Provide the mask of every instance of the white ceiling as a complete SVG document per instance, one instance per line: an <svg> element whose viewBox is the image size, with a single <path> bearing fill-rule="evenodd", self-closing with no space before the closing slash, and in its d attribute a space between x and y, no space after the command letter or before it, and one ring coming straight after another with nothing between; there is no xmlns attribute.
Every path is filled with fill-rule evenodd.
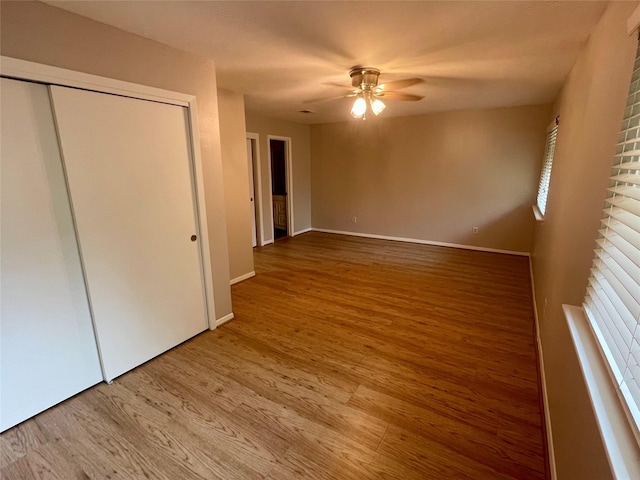
<svg viewBox="0 0 640 480"><path fill-rule="evenodd" d="M487 1L452 2L324 1L46 1L53 5L184 50L212 57L216 63L219 87L245 94L246 109L274 117L306 124L348 120L351 100L343 99L328 102L304 103L309 100L342 94L350 85L348 71L353 65L372 66L382 70L380 82L420 76L424 82L401 91L425 96L420 102L388 101L384 116L418 115L435 111L537 104L553 101L591 31L606 8L606 2L548 1L491 2ZM303 109L314 110L315 114L297 113ZM329 83L343 84L342 89Z"/></svg>

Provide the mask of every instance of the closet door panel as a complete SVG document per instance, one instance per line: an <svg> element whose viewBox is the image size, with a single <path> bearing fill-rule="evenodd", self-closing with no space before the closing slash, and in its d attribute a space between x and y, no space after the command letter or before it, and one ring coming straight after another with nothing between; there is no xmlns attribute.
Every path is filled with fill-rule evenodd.
<svg viewBox="0 0 640 480"><path fill-rule="evenodd" d="M77 227L105 377L110 380L206 329L207 323L199 244L190 237L198 234L192 180L192 168L187 111L184 107L56 86L51 88L54 109Z"/></svg>
<svg viewBox="0 0 640 480"><path fill-rule="evenodd" d="M43 85L2 78L0 86L2 105L0 123L1 212L0 217L1 264L0 355L0 430L4 430L99 382L102 378L65 181L47 87Z"/></svg>

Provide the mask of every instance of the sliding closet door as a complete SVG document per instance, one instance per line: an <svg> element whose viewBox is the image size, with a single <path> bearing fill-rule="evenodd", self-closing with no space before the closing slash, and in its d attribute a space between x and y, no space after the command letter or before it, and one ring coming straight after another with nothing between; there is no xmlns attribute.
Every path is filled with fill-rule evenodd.
<svg viewBox="0 0 640 480"><path fill-rule="evenodd" d="M54 109L76 222L105 378L110 380L208 328L207 323L192 177L191 151L186 108L149 101L55 86L51 90Z"/></svg>
<svg viewBox="0 0 640 480"><path fill-rule="evenodd" d="M0 432L101 381L102 377L81 268L79 255L47 87L42 85L2 78L0 86L2 106L0 124L1 201L0 227L1 247L0 380Z"/></svg>

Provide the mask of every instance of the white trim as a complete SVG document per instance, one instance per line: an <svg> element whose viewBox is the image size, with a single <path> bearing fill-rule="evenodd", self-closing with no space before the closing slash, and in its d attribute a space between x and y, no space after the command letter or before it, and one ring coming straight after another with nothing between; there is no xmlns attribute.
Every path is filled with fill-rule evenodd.
<svg viewBox="0 0 640 480"><path fill-rule="evenodd" d="M88 90L165 103L187 108L192 152L193 182L195 210L197 214L199 243L208 327L212 328L215 317L213 282L206 215L202 214L205 203L203 178L204 178L198 129L196 96L190 95L84 73L3 56L0 56L0 75L8 77Z"/></svg>
<svg viewBox="0 0 640 480"><path fill-rule="evenodd" d="M254 201L257 202L259 225L256 226L258 234L258 246L263 246L265 241L263 210L262 183L262 175L260 157L260 147L259 134L250 132L246 132L246 138L252 140L253 157L255 170L254 173L254 178L256 177L257 181L254 181L254 191L255 189ZM254 147L254 143L255 141L255 149Z"/></svg>
<svg viewBox="0 0 640 480"><path fill-rule="evenodd" d="M532 204L532 208L536 221L541 222L545 221L544 220L544 216L540 210L538 206L539 205L534 204L533 206Z"/></svg>
<svg viewBox="0 0 640 480"><path fill-rule="evenodd" d="M548 453L548 457L551 480L557 480L557 473L553 441L552 427L551 420L545 371L544 359L540 331L540 326L536 298L532 261L530 257L529 264L531 287L533 303L535 328L540 377L540 381L542 389L543 405Z"/></svg>
<svg viewBox="0 0 640 480"><path fill-rule="evenodd" d="M312 231L312 229L310 226L309 228L303 229L299 231L293 233L293 236L295 236L306 233Z"/></svg>
<svg viewBox="0 0 640 480"><path fill-rule="evenodd" d="M49 84L72 87L154 101L188 107L190 102L196 97L191 95L123 81L32 62L4 56L0 56L0 74L7 77L34 81Z"/></svg>
<svg viewBox="0 0 640 480"><path fill-rule="evenodd" d="M344 231L340 231L328 229L312 228L313 231L336 234L370 238L397 241L411 243L439 246L494 253L508 254L529 257L531 253L482 247L444 242L432 241L419 239L381 235Z"/></svg>
<svg viewBox="0 0 640 480"><path fill-rule="evenodd" d="M245 274L239 276L231 280L230 281L230 285L233 285L253 277L255 276L255 271L252 271Z"/></svg>
<svg viewBox="0 0 640 480"><path fill-rule="evenodd" d="M212 330L216 328L233 319L234 319L234 315L233 312L232 312L216 320L215 325L212 329Z"/></svg>
<svg viewBox="0 0 640 480"><path fill-rule="evenodd" d="M630 35L637 31L637 30L640 25L640 4L631 14L627 21L627 30L629 35Z"/></svg>
<svg viewBox="0 0 640 480"><path fill-rule="evenodd" d="M286 138L285 143L287 147L286 152L287 187L288 191L287 197L288 201L288 234L293 237L295 230L294 201L293 176L292 147L292 139L289 137L282 137Z"/></svg>
<svg viewBox="0 0 640 480"><path fill-rule="evenodd" d="M272 239L270 240L265 241L263 245L261 246L266 246L274 243L274 240Z"/></svg>
<svg viewBox="0 0 640 480"><path fill-rule="evenodd" d="M270 141L275 140L283 141L285 144L285 171L287 191L287 199L286 203L287 215L287 235L294 236L294 231L293 196L294 198L293 187L292 147L292 138L288 137L272 135L267 135L267 143L269 160L268 164L269 170L269 181L272 182L271 154ZM275 231L273 223L273 204L272 191L271 193L271 211L272 237L275 241Z"/></svg>
<svg viewBox="0 0 640 480"><path fill-rule="evenodd" d="M640 448L613 383L607 367L587 318L582 308L563 304L563 310L571 335L593 409L604 447L614 478L619 479L640 478Z"/></svg>

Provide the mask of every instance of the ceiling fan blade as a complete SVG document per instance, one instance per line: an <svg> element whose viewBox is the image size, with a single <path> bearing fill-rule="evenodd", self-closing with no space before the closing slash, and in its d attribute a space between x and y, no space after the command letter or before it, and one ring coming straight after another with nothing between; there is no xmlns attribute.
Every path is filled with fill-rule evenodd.
<svg viewBox="0 0 640 480"><path fill-rule="evenodd" d="M408 101L418 101L424 98L423 96L403 93L395 92L391 92L383 91L374 95L385 99L395 100Z"/></svg>
<svg viewBox="0 0 640 480"><path fill-rule="evenodd" d="M381 84L376 87L385 90L393 90L405 88L424 82L423 78L411 78L407 79L387 82Z"/></svg>
<svg viewBox="0 0 640 480"><path fill-rule="evenodd" d="M338 96L322 97L303 101L302 103L307 104L325 102L336 100L344 98L355 97L357 93L346 93L348 94L336 95Z"/></svg>

